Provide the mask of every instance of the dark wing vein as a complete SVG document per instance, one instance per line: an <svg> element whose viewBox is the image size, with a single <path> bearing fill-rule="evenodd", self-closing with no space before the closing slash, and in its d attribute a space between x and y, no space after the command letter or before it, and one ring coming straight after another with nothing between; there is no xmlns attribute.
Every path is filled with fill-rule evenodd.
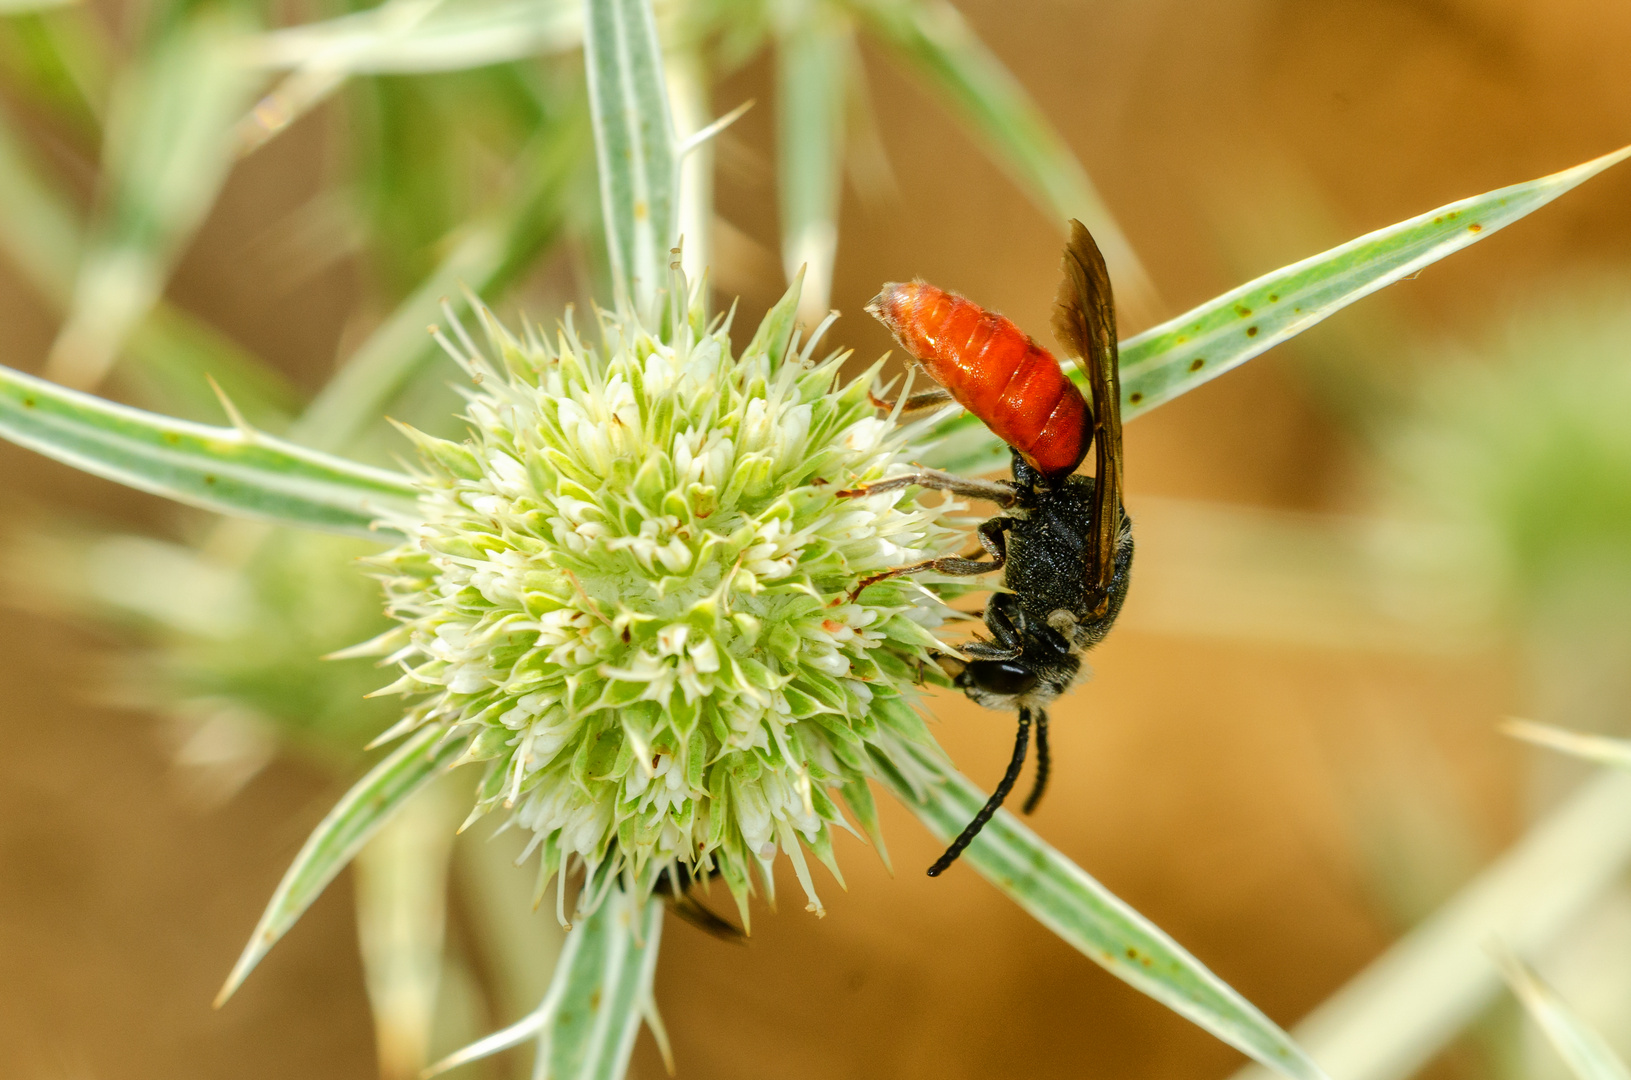
<svg viewBox="0 0 1631 1080"><path fill-rule="evenodd" d="M1115 547L1121 525L1123 484L1118 345L1112 288L1104 260L1089 231L1073 218L1063 260L1064 276L1059 289L1053 319L1053 330L1063 346L1073 354L1087 378L1091 400L1096 470L1096 497L1092 527L1093 546L1086 570L1088 586L1097 597L1097 615L1106 611L1114 568Z"/></svg>

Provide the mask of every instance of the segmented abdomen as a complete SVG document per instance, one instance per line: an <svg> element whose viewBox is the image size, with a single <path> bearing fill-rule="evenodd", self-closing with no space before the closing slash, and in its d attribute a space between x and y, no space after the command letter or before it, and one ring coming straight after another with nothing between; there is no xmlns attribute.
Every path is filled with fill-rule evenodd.
<svg viewBox="0 0 1631 1080"><path fill-rule="evenodd" d="M867 308L891 330L899 343L917 359L927 374L1038 470L1053 477L1071 473L1082 461L1090 444L1089 413L1081 392L1066 378L1055 358L1007 319L960 297L923 282L888 283Z"/></svg>

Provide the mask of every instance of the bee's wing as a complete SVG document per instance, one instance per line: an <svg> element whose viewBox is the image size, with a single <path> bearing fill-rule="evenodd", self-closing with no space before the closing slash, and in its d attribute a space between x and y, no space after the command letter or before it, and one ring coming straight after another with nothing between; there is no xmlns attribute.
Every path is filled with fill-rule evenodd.
<svg viewBox="0 0 1631 1080"><path fill-rule="evenodd" d="M1082 368L1090 389L1096 469L1096 497L1091 534L1092 548L1087 570L1089 588L1096 594L1099 614L1106 608L1114 568L1114 554L1122 517L1123 472L1118 343L1112 288L1103 257L1087 229L1073 218L1063 260L1063 274L1052 322L1056 337Z"/></svg>

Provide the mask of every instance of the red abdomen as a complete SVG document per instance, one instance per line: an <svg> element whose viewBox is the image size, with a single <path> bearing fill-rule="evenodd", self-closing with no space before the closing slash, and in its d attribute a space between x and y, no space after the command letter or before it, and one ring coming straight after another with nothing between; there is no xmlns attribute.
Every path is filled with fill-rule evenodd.
<svg viewBox="0 0 1631 1080"><path fill-rule="evenodd" d="M1051 476L1069 475L1083 461L1090 444L1089 412L1081 392L1065 376L1055 358L1005 317L988 312L964 298L922 282L888 284L867 308L890 329L898 341L936 382L1042 473Z"/></svg>

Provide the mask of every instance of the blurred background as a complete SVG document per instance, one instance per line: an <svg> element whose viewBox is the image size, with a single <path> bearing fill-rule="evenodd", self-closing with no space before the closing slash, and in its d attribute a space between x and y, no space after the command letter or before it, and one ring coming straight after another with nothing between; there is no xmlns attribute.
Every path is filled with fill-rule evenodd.
<svg viewBox="0 0 1631 1080"><path fill-rule="evenodd" d="M1119 629L1091 658L1096 672L1054 715L1055 783L1034 827L1288 1027L1478 874L1585 775L1496 731L1508 715L1631 735L1631 173L1611 172L1535 215L1128 427L1126 468L1139 568ZM379 672L313 658L376 633L371 585L349 565L367 546L227 525L0 445L4 660L0 662L0 1077L400 1076L535 1002L559 939L547 913L525 913L533 878L479 830L453 844L459 777L341 878L222 1011L208 1004L301 840L365 766L361 746L392 719L367 693ZM411 364L439 297L467 284L511 316L545 318L595 292L593 167L578 64L560 20L526 13L502 27L521 58L462 72L366 64L289 36L258 36L254 64L295 74L273 85L199 41L342 16L342 5L303 1L211 9L138 1L0 13L0 359L143 406L222 423L207 371L257 425L384 462L403 448L327 397L293 420L343 360L403 368L374 409L449 431L446 371ZM1630 7L1593 0L1397 0L1393 2L959 0L957 7L1082 162L1149 278L1122 291L1124 337L1263 272L1455 199L1553 172L1631 142ZM939 847L905 811L882 804L894 876L861 843L838 844L849 887L820 921L792 906L755 916L751 944L733 948L670 919L656 991L682 1077L1225 1077L1244 1063L1235 1052L1098 970L967 870L923 877ZM919 276L1002 311L1042 338L1054 292L1061 224L890 47L861 32L844 56L865 78L840 83L846 156L830 302L844 314L827 339L870 359L893 344L860 310L882 282ZM712 146L715 217L702 254L747 329L784 289L783 262L833 249L787 242L776 127L792 58L761 47L809 11L711 0L662 8L683 121L759 102ZM1601 889L1547 950L1542 968L1583 1011L1631 1050L1631 895ZM1435 1078L1550 1076L1555 1067L1499 1003L1427 1066ZM941 695L934 732L965 773L993 784L1012 744L1010 719ZM437 10L398 3L385 16L405 39ZM632 1075L664 1075L654 1043L642 1034ZM519 1075L524 1061L500 1058L468 1074Z"/></svg>

